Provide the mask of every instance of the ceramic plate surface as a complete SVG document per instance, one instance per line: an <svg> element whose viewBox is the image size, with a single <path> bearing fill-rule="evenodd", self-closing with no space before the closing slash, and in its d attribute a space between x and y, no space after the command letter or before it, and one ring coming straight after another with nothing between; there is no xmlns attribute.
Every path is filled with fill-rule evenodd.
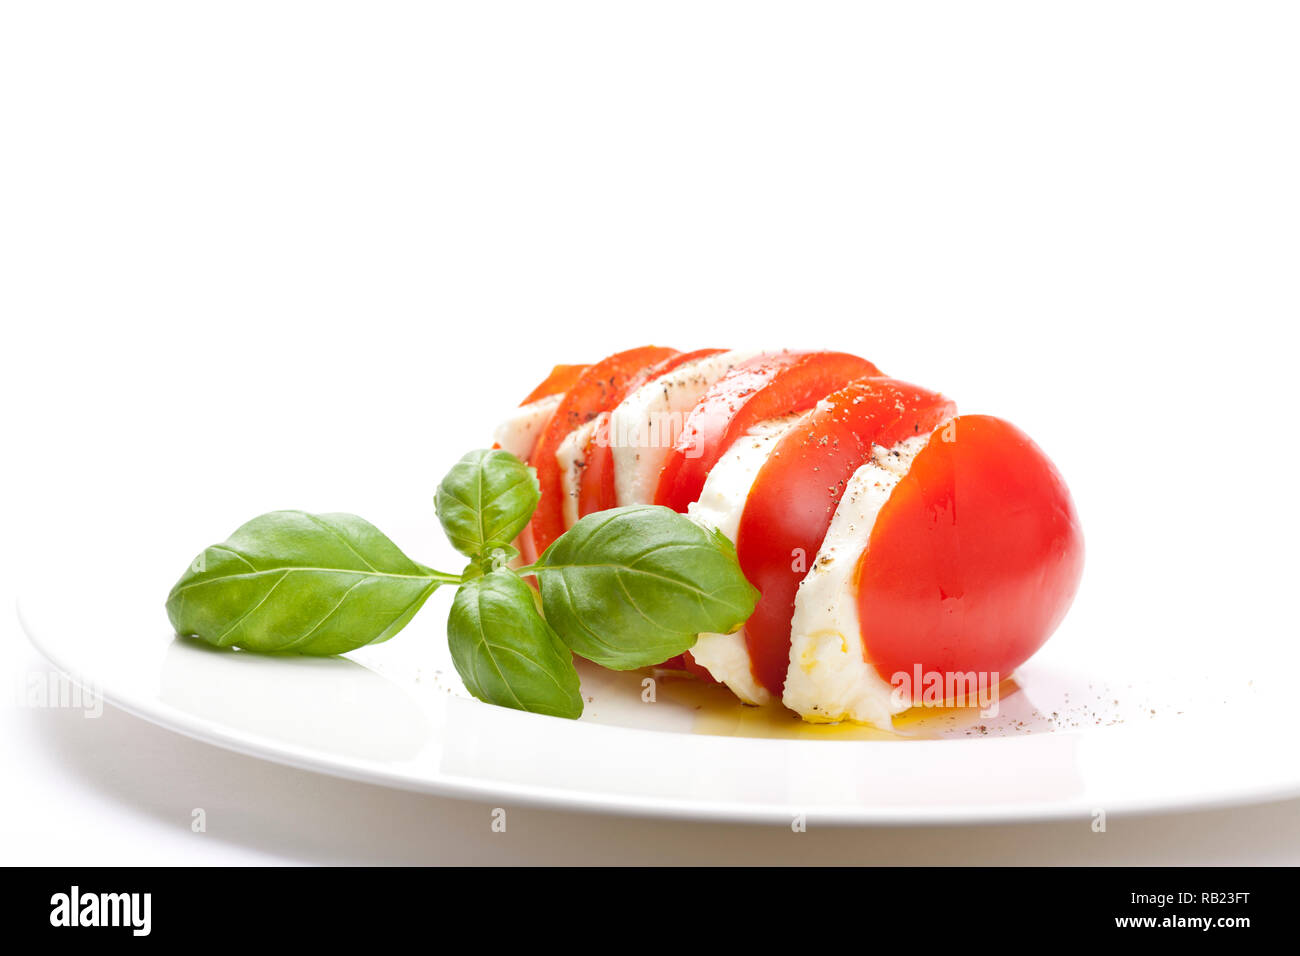
<svg viewBox="0 0 1300 956"><path fill-rule="evenodd" d="M995 715L972 709L918 709L901 716L893 734L858 726L807 726L780 709L743 707L722 689L667 675L582 669L586 714L579 722L526 714L482 704L468 697L449 662L442 630L450 594L439 592L409 628L387 643L333 659L265 657L216 649L171 636L161 602L176 568L153 557L170 550L142 548L133 582L160 582L153 590L105 578L71 596L52 581L27 588L18 611L31 640L59 671L134 715L200 740L289 765L388 786L488 801L681 818L787 823L801 813L811 822L854 825L1031 820L1202 807L1280 798L1300 793L1300 773L1284 701L1284 676L1293 664L1278 662L1276 642L1240 640L1227 662L1211 629L1178 635L1179 655L1170 658L1167 640L1140 641L1082 600L1053 640L1002 687Z"/></svg>

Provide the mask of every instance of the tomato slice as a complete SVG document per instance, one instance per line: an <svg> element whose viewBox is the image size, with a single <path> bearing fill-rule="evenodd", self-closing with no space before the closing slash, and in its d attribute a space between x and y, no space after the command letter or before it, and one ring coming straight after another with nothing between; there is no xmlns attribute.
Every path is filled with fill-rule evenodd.
<svg viewBox="0 0 1300 956"><path fill-rule="evenodd" d="M688 649L680 658L682 668L695 677L705 683L711 684L715 684L719 683L712 675L709 670L696 662L691 652Z"/></svg>
<svg viewBox="0 0 1300 956"><path fill-rule="evenodd" d="M616 506L616 488L614 478L614 464L608 434L610 412L602 412L598 417L598 424L589 438L583 454L584 464L579 483L578 513L580 517Z"/></svg>
<svg viewBox="0 0 1300 956"><path fill-rule="evenodd" d="M537 470L541 497L531 522L532 540L529 546L533 555L524 554L524 560L531 561L565 531L561 475L555 453L566 436L573 430L612 408L625 397L628 388L642 371L676 354L676 349L648 346L617 353L587 368L569 387L539 436L528 462Z"/></svg>
<svg viewBox="0 0 1300 956"><path fill-rule="evenodd" d="M783 436L758 474L746 502L737 537L737 550L743 572L762 594L757 607L744 626L754 677L775 696L781 697L788 666L791 623L797 589L824 538L849 477L870 457L872 444L891 446L912 435L927 433L956 411L952 402L937 393L888 378L874 377L856 381L826 398L799 427Z"/></svg>
<svg viewBox="0 0 1300 956"><path fill-rule="evenodd" d="M608 440L607 420L596 427L584 452L584 467L580 481L579 515L583 516L617 506L612 443ZM722 349L703 349L690 352L678 353L646 369L625 391L630 394L642 385L670 372L683 364L726 351Z"/></svg>
<svg viewBox="0 0 1300 956"><path fill-rule="evenodd" d="M1006 677L1045 642L1069 610L1083 571L1083 534L1067 487L1052 463L1028 436L1004 420L978 415L958 417L943 427L917 457L880 512L859 566L858 597L865 654L886 681L898 672L979 673Z"/></svg>
<svg viewBox="0 0 1300 956"><path fill-rule="evenodd" d="M546 397L568 391L573 385L590 366L586 365L563 365L555 365L547 378L541 383L520 403L521 407Z"/></svg>
<svg viewBox="0 0 1300 956"><path fill-rule="evenodd" d="M805 410L856 379L882 375L876 365L864 359L842 352L784 352L757 358L736 367L714 384L690 413L661 473L655 501L682 513L699 498L711 469L734 441L759 422Z"/></svg>

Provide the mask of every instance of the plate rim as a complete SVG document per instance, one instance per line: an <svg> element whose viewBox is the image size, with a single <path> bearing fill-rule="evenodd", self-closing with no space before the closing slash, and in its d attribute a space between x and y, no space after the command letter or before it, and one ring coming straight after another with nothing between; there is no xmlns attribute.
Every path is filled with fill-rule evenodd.
<svg viewBox="0 0 1300 956"><path fill-rule="evenodd" d="M27 593L18 596L15 609L20 626L31 645L64 678L135 718L201 743L287 767L376 786L454 799L501 803L544 809L685 822L723 822L754 825L789 825L799 815L810 825L842 827L892 827L1018 824L1088 820L1095 811L1073 800L1044 800L980 804L833 804L803 809L797 805L628 794L461 776L439 770L430 775L408 773L370 758L342 758L298 744L239 730L159 701L139 700L79 669L58 652L59 643L40 640L29 619ZM1300 797L1299 776L1271 787L1231 787L1170 797L1108 801L1104 811L1109 818L1211 810L1259 804ZM974 747L986 741L949 739L899 742L853 741L857 745ZM565 722L590 729L629 734L660 734L651 728ZM785 742L814 747L843 746L845 741L801 740ZM517 719L558 721L544 715L516 713ZM1026 742L1041 735L1001 740ZM1066 730L1058 735L1080 737L1089 736Z"/></svg>

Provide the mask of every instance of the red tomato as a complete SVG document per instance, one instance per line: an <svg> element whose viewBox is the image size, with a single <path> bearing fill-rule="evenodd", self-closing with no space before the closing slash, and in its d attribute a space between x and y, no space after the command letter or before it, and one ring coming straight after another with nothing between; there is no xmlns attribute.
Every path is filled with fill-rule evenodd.
<svg viewBox="0 0 1300 956"><path fill-rule="evenodd" d="M521 407L543 398L556 394L566 392L590 366L584 365L556 365L546 379L541 383L520 403Z"/></svg>
<svg viewBox="0 0 1300 956"><path fill-rule="evenodd" d="M597 426L584 452L584 466L580 482L579 517L615 507L617 503L615 490L612 448L607 431L607 415L606 422ZM721 349L703 349L695 351L675 354L642 372L634 383L627 388L626 394L630 394L642 385L659 377L686 363L726 351Z"/></svg>
<svg viewBox="0 0 1300 956"><path fill-rule="evenodd" d="M583 455L584 464L579 485L579 517L617 506L612 447L608 433L609 412L605 412L589 439ZM726 351L722 349L703 349L690 352L676 354L645 370L627 390L627 395L645 383L661 376L684 364ZM716 683L707 670L695 662L689 651L660 665L669 670L685 670L707 683Z"/></svg>
<svg viewBox="0 0 1300 956"><path fill-rule="evenodd" d="M549 396L566 392L589 366L561 364L554 366L550 374L520 403L520 407ZM530 527L525 527L514 543L525 562L531 563L537 556ZM496 449L501 447L499 443L494 442L492 447Z"/></svg>
<svg viewBox="0 0 1300 956"><path fill-rule="evenodd" d="M682 654L680 658L682 668L698 679L706 683L716 684L718 682L707 669L697 663L689 650Z"/></svg>
<svg viewBox="0 0 1300 956"><path fill-rule="evenodd" d="M546 379L541 383L520 403L520 408L535 401L566 391L570 386L589 366L583 365L555 365ZM499 443L494 442L492 448L497 450L501 447Z"/></svg>
<svg viewBox="0 0 1300 956"><path fill-rule="evenodd" d="M578 513L580 517L617 506L614 476L614 463L608 435L610 412L602 412L598 419L598 424L589 438L583 454L583 464L579 484Z"/></svg>
<svg viewBox="0 0 1300 956"><path fill-rule="evenodd" d="M696 663L689 650L680 655L672 658L656 666L660 667L666 670L683 671L706 683L714 684L718 683L707 669Z"/></svg>
<svg viewBox="0 0 1300 956"><path fill-rule="evenodd" d="M829 394L858 379L882 374L874 364L856 356L838 352L783 352L756 358L734 368L713 385L688 416L661 473L655 502L685 513L689 504L698 500L711 469L736 439L758 422L806 410Z"/></svg>
<svg viewBox="0 0 1300 956"><path fill-rule="evenodd" d="M1005 678L1043 644L1067 613L1081 579L1084 550L1081 528L1069 492L1053 464L1025 433L999 418L963 415L944 427L919 454L879 514L859 567L859 608L867 657L887 682L898 671L913 675L918 664L923 673L983 672Z"/></svg>
<svg viewBox="0 0 1300 956"><path fill-rule="evenodd" d="M628 388L643 370L677 353L672 349L648 346L618 353L590 366L572 383L540 434L528 461L537 471L541 497L531 522L532 542L521 541L520 551L528 543L533 556L523 555L530 562L566 530L563 515L563 492L556 452L564 439L572 430L590 421L602 412L609 411L625 397Z"/></svg>
<svg viewBox="0 0 1300 956"><path fill-rule="evenodd" d="M778 698L782 694L788 665L791 622L796 591L821 544L849 477L870 457L872 443L889 447L912 435L928 433L956 410L954 404L937 393L888 378L874 377L855 382L826 398L800 427L784 434L761 469L750 492L739 526L737 550L743 572L762 594L757 606L746 624L746 639L755 678Z"/></svg>

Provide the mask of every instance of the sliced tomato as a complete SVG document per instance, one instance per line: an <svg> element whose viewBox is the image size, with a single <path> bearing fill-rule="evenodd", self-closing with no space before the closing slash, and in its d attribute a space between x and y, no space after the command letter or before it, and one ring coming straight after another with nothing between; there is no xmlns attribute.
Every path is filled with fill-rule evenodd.
<svg viewBox="0 0 1300 956"><path fill-rule="evenodd" d="M718 682L706 668L696 662L691 652L688 650L680 657L682 668L698 679L706 683L716 684Z"/></svg>
<svg viewBox="0 0 1300 956"><path fill-rule="evenodd" d="M625 395L630 385L642 371L677 353L669 348L647 346L618 353L590 366L571 384L540 434L528 461L537 471L541 497L530 525L532 530L531 555L524 554L525 561L531 561L564 532L563 492L556 452L566 436L574 429L590 421L602 412L610 411Z"/></svg>
<svg viewBox="0 0 1300 956"><path fill-rule="evenodd" d="M818 405L803 424L782 436L753 484L739 525L737 548L742 570L762 595L744 630L755 679L776 696L781 697L788 667L790 631L796 591L823 540L849 477L870 458L872 444L891 446L912 435L929 432L955 412L955 406L940 394L892 379L874 376L848 385Z"/></svg>
<svg viewBox="0 0 1300 956"><path fill-rule="evenodd" d="M703 682L714 684L718 683L707 669L696 663L689 650L682 654L668 660L656 666L665 670L684 671Z"/></svg>
<svg viewBox="0 0 1300 956"><path fill-rule="evenodd" d="M551 373L519 403L521 407L550 396L565 393L589 366L583 365L560 364L553 366ZM538 555L533 543L531 527L525 527L514 543L524 561L530 563ZM492 446L495 450L502 446L495 441Z"/></svg>
<svg viewBox="0 0 1300 956"><path fill-rule="evenodd" d="M579 515L582 516L615 507L617 503L615 490L613 453L606 422L595 429L584 452L584 467L580 483ZM724 349L702 349L694 351L675 354L643 371L627 389L627 394L631 394L636 388L665 374L686 363L721 353Z"/></svg>
<svg viewBox="0 0 1300 956"><path fill-rule="evenodd" d="M602 412L598 418L598 423L589 438L583 454L584 463L579 485L578 513L581 517L616 506L616 492L614 478L614 464L608 436L610 412Z"/></svg>
<svg viewBox="0 0 1300 956"><path fill-rule="evenodd" d="M568 391L572 386L590 366L586 365L555 365L546 379L541 383L520 403L521 407L546 397Z"/></svg>
<svg viewBox="0 0 1300 956"><path fill-rule="evenodd" d="M690 503L698 500L711 469L732 443L759 422L803 411L857 379L881 374L873 362L842 352L783 352L764 355L735 367L710 388L688 416L661 473L655 502L685 513Z"/></svg>
<svg viewBox="0 0 1300 956"><path fill-rule="evenodd" d="M879 513L859 568L859 606L865 654L885 680L902 671L912 678L918 665L923 674L981 673L1005 678L1044 643L1066 615L1082 575L1084 550L1082 532L1068 488L1052 463L1026 434L1004 420L978 415L958 417L943 427L916 458Z"/></svg>

